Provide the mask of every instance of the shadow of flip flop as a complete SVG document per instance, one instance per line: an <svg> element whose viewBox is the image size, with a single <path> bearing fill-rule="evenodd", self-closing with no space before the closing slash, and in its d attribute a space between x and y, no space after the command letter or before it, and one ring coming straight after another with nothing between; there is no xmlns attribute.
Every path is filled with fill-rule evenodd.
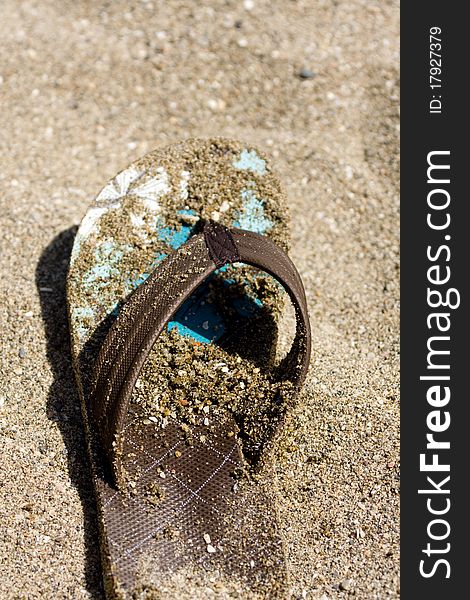
<svg viewBox="0 0 470 600"><path fill-rule="evenodd" d="M47 358L52 370L54 379L48 391L47 404L47 417L58 425L66 448L68 473L71 483L77 490L83 511L85 556L84 576L86 588L93 600L100 600L104 599L95 500L80 408L80 403L71 361L68 322L66 304L66 280L71 250L77 227L71 227L57 235L42 252L36 268L36 285L38 290L46 338Z"/></svg>

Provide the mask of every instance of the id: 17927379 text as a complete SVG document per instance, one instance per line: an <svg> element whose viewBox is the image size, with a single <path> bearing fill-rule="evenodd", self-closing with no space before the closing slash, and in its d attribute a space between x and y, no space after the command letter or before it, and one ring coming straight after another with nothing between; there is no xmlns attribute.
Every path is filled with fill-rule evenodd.
<svg viewBox="0 0 470 600"><path fill-rule="evenodd" d="M440 27L434 26L429 29L429 85L431 92L431 98L429 104L429 110L430 114L441 114L442 110L442 36L442 31Z"/></svg>

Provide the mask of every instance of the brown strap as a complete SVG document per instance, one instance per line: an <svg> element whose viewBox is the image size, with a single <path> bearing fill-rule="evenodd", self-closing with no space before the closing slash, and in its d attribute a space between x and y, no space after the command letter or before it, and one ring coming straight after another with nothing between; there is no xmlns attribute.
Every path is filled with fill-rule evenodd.
<svg viewBox="0 0 470 600"><path fill-rule="evenodd" d="M132 392L145 360L156 340L167 323L190 296L215 270L224 264L238 261L258 267L273 276L287 290L295 309L297 321L295 340L290 351L280 366L282 377L300 386L307 373L311 348L311 336L304 288L298 272L289 257L268 238L255 233L234 228L230 230L216 223L207 223L202 234L195 235L167 258L129 298L105 338L95 365L91 398L91 409L103 447L113 471L115 481L119 487L121 482L121 466L122 430Z"/></svg>

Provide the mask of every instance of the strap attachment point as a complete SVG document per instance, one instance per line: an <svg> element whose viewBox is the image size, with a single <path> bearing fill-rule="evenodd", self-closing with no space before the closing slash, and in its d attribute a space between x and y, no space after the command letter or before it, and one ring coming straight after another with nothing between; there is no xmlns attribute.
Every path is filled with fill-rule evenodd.
<svg viewBox="0 0 470 600"><path fill-rule="evenodd" d="M240 261L240 255L238 249L230 231L228 228L214 221L209 221L204 225L203 232L204 238L210 257L218 269L228 263L232 263Z"/></svg>

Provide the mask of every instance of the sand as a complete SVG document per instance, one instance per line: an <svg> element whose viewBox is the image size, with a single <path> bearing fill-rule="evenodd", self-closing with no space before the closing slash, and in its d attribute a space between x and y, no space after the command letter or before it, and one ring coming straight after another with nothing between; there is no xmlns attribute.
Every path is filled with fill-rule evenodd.
<svg viewBox="0 0 470 600"><path fill-rule="evenodd" d="M1 277L0 504L0 598L103 598L94 504L78 400L70 362L64 292L68 255L76 226L93 196L111 176L144 153L184 137L222 135L255 144L269 153L288 193L292 220L292 256L304 278L312 322L314 356L306 386L277 447L275 490L286 544L293 599L398 598L398 141L398 6L396 2L326 1L164 2L114 3L4 0L0 28L3 49L0 73L1 113Z"/></svg>

